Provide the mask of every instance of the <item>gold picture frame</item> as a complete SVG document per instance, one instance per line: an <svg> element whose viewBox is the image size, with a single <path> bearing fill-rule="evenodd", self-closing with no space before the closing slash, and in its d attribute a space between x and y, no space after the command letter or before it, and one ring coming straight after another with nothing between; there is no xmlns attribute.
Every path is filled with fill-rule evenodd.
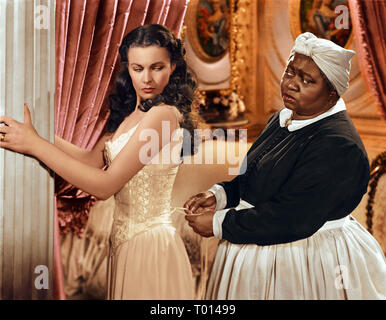
<svg viewBox="0 0 386 320"><path fill-rule="evenodd" d="M289 0L289 16L291 33L294 39L300 34L308 31L313 33L318 37L330 40L345 48L349 48L353 39L353 33L351 21L349 16L347 17L349 22L349 29L337 29L333 22L337 15L334 10L337 5L344 5L348 9L348 0Z"/></svg>
<svg viewBox="0 0 386 320"><path fill-rule="evenodd" d="M187 60L189 67L195 72L198 83L198 88L202 98L202 104L204 108L203 114L205 114L204 118L211 123L212 127L218 126L225 127L239 126L247 124L249 120L243 115L246 111L246 107L243 101L244 99L242 85L246 62L249 61L250 52L244 44L244 35L249 31L251 26L248 11L252 6L252 0L191 0L188 5L188 8L183 29L181 36L184 42L187 55ZM227 47L222 54L216 57L208 55L202 47L197 31L197 12L200 7L200 3L217 3L225 4L229 11L226 16L228 20L226 23L228 31ZM219 113L211 112L215 110L219 111ZM215 122L211 121L216 118Z"/></svg>
<svg viewBox="0 0 386 320"><path fill-rule="evenodd" d="M231 19L231 0L190 0L186 19L187 35L189 37L191 45L196 55L203 61L211 63L221 60L229 50L230 31Z"/></svg>

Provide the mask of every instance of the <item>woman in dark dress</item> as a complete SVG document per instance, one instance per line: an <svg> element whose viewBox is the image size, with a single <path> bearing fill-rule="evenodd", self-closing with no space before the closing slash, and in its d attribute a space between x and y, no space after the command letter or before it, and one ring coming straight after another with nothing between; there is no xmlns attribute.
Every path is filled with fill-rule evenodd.
<svg viewBox="0 0 386 320"><path fill-rule="evenodd" d="M385 257L378 243L350 214L357 206L366 192L369 179L369 165L367 155L361 140L346 111L344 101L340 97L348 87L350 61L354 53L327 40L316 38L312 33L304 33L297 38L281 82L281 90L285 108L275 113L269 120L265 129L249 150L246 159L246 171L229 182L218 183L207 191L191 197L184 205L189 213L186 217L194 231L204 236L216 236L220 241L208 284L207 299L386 299L386 264Z"/></svg>

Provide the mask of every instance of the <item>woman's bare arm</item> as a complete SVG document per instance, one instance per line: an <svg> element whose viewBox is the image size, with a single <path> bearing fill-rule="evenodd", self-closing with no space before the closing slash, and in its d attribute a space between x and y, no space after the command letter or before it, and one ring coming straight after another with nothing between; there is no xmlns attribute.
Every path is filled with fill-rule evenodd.
<svg viewBox="0 0 386 320"><path fill-rule="evenodd" d="M97 143L92 150L84 149L73 144L56 135L55 136L55 146L73 158L91 166L98 168L102 168L105 165L103 153L104 147L106 142L110 136L110 134L106 133L99 139Z"/></svg>
<svg viewBox="0 0 386 320"><path fill-rule="evenodd" d="M151 133L156 135L158 139L152 139L153 144L151 148L154 156L160 151L163 146L170 142L170 131L172 132L178 127L178 123L174 107L166 106L157 106L149 110L129 140L116 157L106 171L99 168L93 167L78 160L65 153L53 144L39 136L31 123L29 111L26 108L25 123L20 123L8 117L1 117L0 121L7 124L6 128L2 127L1 131L6 134L6 139L0 143L0 147L6 148L17 152L29 154L39 159L43 162L65 180L80 189L100 199L107 199L121 189L150 159L144 159L143 154L143 150L148 150L149 142L143 137L143 133ZM164 132L165 124L170 127L169 133Z"/></svg>

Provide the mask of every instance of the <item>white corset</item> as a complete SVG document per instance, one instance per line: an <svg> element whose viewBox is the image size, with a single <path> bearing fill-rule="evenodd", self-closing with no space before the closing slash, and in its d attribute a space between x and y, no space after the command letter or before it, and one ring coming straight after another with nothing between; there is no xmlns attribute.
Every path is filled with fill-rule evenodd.
<svg viewBox="0 0 386 320"><path fill-rule="evenodd" d="M114 195L115 199L115 207L111 235L110 239L112 248L111 253L113 254L118 246L138 234L148 230L153 227L164 224L171 225L171 198L174 181L178 171L179 165L171 163L163 164L161 159L159 164L150 163L146 165L139 171ZM113 160L125 145L134 132L136 127L133 128L113 141L107 141L105 147L105 154L106 162L109 166ZM172 148L177 144L182 144L182 134L181 140L169 142ZM177 132L181 133L181 129Z"/></svg>

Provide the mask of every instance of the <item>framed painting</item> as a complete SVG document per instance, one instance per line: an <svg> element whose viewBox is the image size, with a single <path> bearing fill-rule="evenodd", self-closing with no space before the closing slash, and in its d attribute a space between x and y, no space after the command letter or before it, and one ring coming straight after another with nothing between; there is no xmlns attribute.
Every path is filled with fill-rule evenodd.
<svg viewBox="0 0 386 320"><path fill-rule="evenodd" d="M291 32L294 39L300 34L304 32L311 32L318 37L330 40L343 47L349 47L351 43L353 34L351 20L349 14L348 0L293 0L289 2L289 9Z"/></svg>
<svg viewBox="0 0 386 320"><path fill-rule="evenodd" d="M230 54L231 5L231 0L191 0L188 5L188 9L185 21L185 32L184 39L187 52L187 57L189 65L195 72L199 81L199 88L202 90L216 90L229 88L230 82L231 71Z"/></svg>
<svg viewBox="0 0 386 320"><path fill-rule="evenodd" d="M198 56L203 60L209 62L215 62L224 57L228 50L229 46L230 14L230 9L229 0L191 0L188 25L188 34L193 49Z"/></svg>

